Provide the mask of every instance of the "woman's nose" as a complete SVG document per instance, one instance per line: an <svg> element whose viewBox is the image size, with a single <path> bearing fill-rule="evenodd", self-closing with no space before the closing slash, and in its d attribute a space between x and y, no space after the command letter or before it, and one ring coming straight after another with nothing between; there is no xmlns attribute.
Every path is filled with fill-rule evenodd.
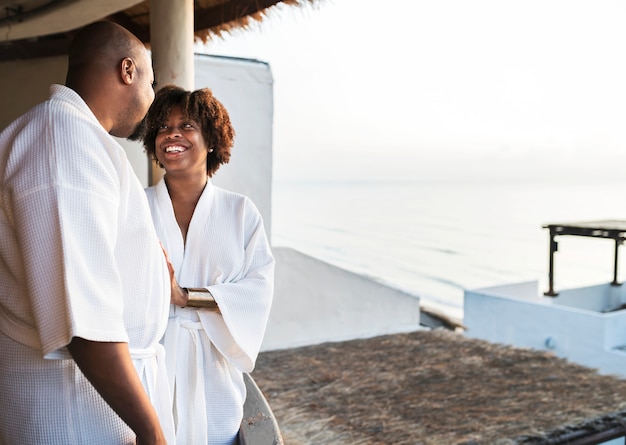
<svg viewBox="0 0 626 445"><path fill-rule="evenodd" d="M166 138L174 138L182 136L178 128L171 127L167 129L166 134Z"/></svg>

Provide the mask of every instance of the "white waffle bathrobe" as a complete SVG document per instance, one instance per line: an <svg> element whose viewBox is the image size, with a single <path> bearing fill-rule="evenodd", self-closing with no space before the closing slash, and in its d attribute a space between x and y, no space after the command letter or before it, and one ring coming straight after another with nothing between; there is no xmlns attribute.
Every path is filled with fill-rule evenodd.
<svg viewBox="0 0 626 445"><path fill-rule="evenodd" d="M0 444L118 445L136 443L134 434L103 400L78 369L65 347L76 336L98 342L128 342L135 366L161 418L165 430L173 442L173 422L166 374L160 340L167 324L170 296L169 274L151 219L144 191L133 171L121 146L104 130L83 100L72 89L53 84L50 100L35 107L0 133Z"/></svg>
<svg viewBox="0 0 626 445"><path fill-rule="evenodd" d="M189 228L185 246L173 209L164 179L146 191L156 229L171 259L179 284L184 287L207 288L215 298L221 313L201 309L170 307L170 318L164 340L168 373L174 404L173 411L176 424L177 445L233 444L243 416L243 404L246 396L242 373L252 371L265 331L273 295L274 262L260 213L249 198L217 187L209 181L195 209Z"/></svg>

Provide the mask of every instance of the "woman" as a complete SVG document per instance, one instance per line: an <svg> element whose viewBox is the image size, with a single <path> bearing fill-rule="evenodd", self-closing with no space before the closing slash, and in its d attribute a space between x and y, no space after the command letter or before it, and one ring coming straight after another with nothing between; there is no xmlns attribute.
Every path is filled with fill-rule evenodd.
<svg viewBox="0 0 626 445"><path fill-rule="evenodd" d="M156 230L170 259L178 283L185 289L173 298L168 325L163 342L166 350L168 373L173 399L173 412L177 430L177 445L235 444L243 413L243 405L246 395L242 372L252 372L266 327L273 294L274 261L259 211L249 198L214 186L210 179L221 165L229 161L234 138L234 131L227 111L208 88L190 92L174 86L167 86L158 91L147 116L144 144L147 151L166 171L162 180L146 190ZM199 307L213 299L218 307Z"/></svg>

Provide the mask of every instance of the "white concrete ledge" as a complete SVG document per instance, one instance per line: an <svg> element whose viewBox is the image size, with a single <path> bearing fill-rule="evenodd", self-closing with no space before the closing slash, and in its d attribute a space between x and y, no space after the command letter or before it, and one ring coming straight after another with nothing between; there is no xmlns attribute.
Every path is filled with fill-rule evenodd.
<svg viewBox="0 0 626 445"><path fill-rule="evenodd" d="M539 291L537 281L465 291L464 301L464 322L467 336L497 343L548 351L574 362L597 369L601 373L626 377L626 355L623 350L626 340L626 310L620 308L626 298L626 285L618 287L608 284L561 290L557 297L545 297Z"/></svg>
<svg viewBox="0 0 626 445"><path fill-rule="evenodd" d="M261 350L275 350L334 341L342 341L388 334L420 330L420 301L418 297L382 284L364 276L334 266L289 248L275 247L273 251L276 258L275 289L273 307Z"/></svg>

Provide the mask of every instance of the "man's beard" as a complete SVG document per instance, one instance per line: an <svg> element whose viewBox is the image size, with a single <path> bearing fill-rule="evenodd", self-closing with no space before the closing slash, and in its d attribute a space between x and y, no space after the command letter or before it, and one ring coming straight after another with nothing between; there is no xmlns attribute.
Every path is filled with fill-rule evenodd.
<svg viewBox="0 0 626 445"><path fill-rule="evenodd" d="M137 125L131 135L128 136L127 139L133 141L139 141L141 142L145 136L147 131L147 114Z"/></svg>

